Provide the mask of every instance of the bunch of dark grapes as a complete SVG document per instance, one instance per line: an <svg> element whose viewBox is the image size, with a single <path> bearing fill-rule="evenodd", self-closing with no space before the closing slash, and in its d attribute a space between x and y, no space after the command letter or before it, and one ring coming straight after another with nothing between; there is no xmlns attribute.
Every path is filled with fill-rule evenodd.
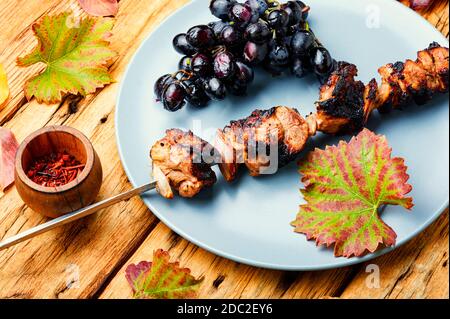
<svg viewBox="0 0 450 319"><path fill-rule="evenodd" d="M220 20L204 25L194 26L185 33L176 35L173 40L173 48L183 56L179 62L179 71L174 74L164 75L157 80L154 87L156 98L162 101L164 108L170 111L176 111L183 107L187 102L194 106L203 107L211 100L223 100L228 92L234 95L245 95L249 84L253 81L254 75L253 67L260 65L274 76L281 75L287 70L300 78L313 71L322 82L334 69L336 64L328 50L321 45L306 22L310 8L301 1L291 1L281 4L274 0L247 0L243 3L233 0L211 0L209 8L212 14Z"/></svg>

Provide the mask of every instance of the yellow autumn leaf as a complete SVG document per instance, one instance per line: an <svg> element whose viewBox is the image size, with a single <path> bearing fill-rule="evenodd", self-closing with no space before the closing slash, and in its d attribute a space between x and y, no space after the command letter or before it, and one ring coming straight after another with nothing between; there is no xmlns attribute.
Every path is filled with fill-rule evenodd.
<svg viewBox="0 0 450 319"><path fill-rule="evenodd" d="M8 101L10 93L8 83L7 76L2 64L0 64L0 109L1 111Z"/></svg>

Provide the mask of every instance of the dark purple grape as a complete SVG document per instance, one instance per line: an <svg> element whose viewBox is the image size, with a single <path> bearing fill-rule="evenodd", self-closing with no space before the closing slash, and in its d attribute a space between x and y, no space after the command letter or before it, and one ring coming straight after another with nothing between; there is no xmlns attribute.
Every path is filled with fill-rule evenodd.
<svg viewBox="0 0 450 319"><path fill-rule="evenodd" d="M251 8L245 5L238 3L236 3L230 8L229 15L230 20L238 24L238 25L242 25L245 26L249 24L252 20L254 13Z"/></svg>
<svg viewBox="0 0 450 319"><path fill-rule="evenodd" d="M318 79L321 85L325 84L327 82L332 72L333 72L337 69L338 65L338 63L337 61L333 59L333 62L331 67L329 71L323 74L320 74L316 73Z"/></svg>
<svg viewBox="0 0 450 319"><path fill-rule="evenodd" d="M178 68L179 70L183 70L189 72L192 70L192 57L190 56L184 56L179 62Z"/></svg>
<svg viewBox="0 0 450 319"><path fill-rule="evenodd" d="M245 62L249 63L251 65L256 65L264 61L268 53L268 44L257 44L249 41L245 46L244 51L244 56Z"/></svg>
<svg viewBox="0 0 450 319"><path fill-rule="evenodd" d="M181 84L177 82L175 82L168 85L163 92L162 97L162 101L165 109L169 111L173 112L178 110L184 106L186 102L185 101L186 92L185 91Z"/></svg>
<svg viewBox="0 0 450 319"><path fill-rule="evenodd" d="M245 4L253 10L257 12L260 16L264 15L265 11L269 8L269 6L266 0L246 0L245 3Z"/></svg>
<svg viewBox="0 0 450 319"><path fill-rule="evenodd" d="M240 57L242 56L244 49L245 42L240 42L238 45L234 46L229 46L226 48L228 52L232 53L233 55L233 56L241 58Z"/></svg>
<svg viewBox="0 0 450 319"><path fill-rule="evenodd" d="M302 21L303 16L302 12L302 8L297 2L293 1L289 1L285 4L283 4L281 8L286 12L289 18L289 25L292 26L297 24L301 21Z"/></svg>
<svg viewBox="0 0 450 319"><path fill-rule="evenodd" d="M214 70L215 76L219 79L225 79L229 78L234 75L234 73L236 69L236 65L234 61L234 58L231 53L224 51L226 52L221 52L217 54L214 60Z"/></svg>
<svg viewBox="0 0 450 319"><path fill-rule="evenodd" d="M173 42L173 46L176 51L181 54L186 55L192 55L196 53L197 51L187 40L186 34L182 33L174 37Z"/></svg>
<svg viewBox="0 0 450 319"><path fill-rule="evenodd" d="M186 93L186 100L192 105L196 107L203 107L207 105L210 100L210 99L206 94L198 80L193 82L190 82L186 87L185 89Z"/></svg>
<svg viewBox="0 0 450 319"><path fill-rule="evenodd" d="M171 74L167 74L162 76L155 82L154 87L154 93L157 99L160 100L163 92L166 86L175 80L172 76Z"/></svg>
<svg viewBox="0 0 450 319"><path fill-rule="evenodd" d="M227 22L221 21L216 21L208 24L208 26L212 29L216 39L219 39L220 35L222 31L226 26L231 25Z"/></svg>
<svg viewBox="0 0 450 319"><path fill-rule="evenodd" d="M245 32L245 36L247 40L255 43L260 44L268 42L272 37L272 33L267 23L262 21L260 21L255 23L251 24L247 27Z"/></svg>
<svg viewBox="0 0 450 319"><path fill-rule="evenodd" d="M284 43L289 49L291 44L292 38L292 36L290 35L284 35L286 36L282 37L282 43Z"/></svg>
<svg viewBox="0 0 450 319"><path fill-rule="evenodd" d="M282 39L288 35L288 27L283 27L285 28L282 28L275 30L275 37L272 38L278 39Z"/></svg>
<svg viewBox="0 0 450 319"><path fill-rule="evenodd" d="M301 78L305 76L307 72L306 71L304 65L304 64L301 58L295 58L292 62L291 66L291 70L292 74L299 78Z"/></svg>
<svg viewBox="0 0 450 319"><path fill-rule="evenodd" d="M229 25L225 27L224 27L220 35L219 39L221 43L228 47L234 47L238 46L242 44L243 38L241 31L234 27L234 26Z"/></svg>
<svg viewBox="0 0 450 319"><path fill-rule="evenodd" d="M303 56L307 55L309 51L312 47L315 41L315 37L311 32L304 30L306 31L299 31L295 33L292 37L290 47L294 56Z"/></svg>
<svg viewBox="0 0 450 319"><path fill-rule="evenodd" d="M212 63L210 58L206 55L201 53L197 53L197 54L193 56L191 63L191 68L194 73L198 75L203 77L208 75L211 73L212 69Z"/></svg>
<svg viewBox="0 0 450 319"><path fill-rule="evenodd" d="M282 43L276 43L271 46L271 48L269 54L269 60L275 65L284 66L288 64L289 62L290 54L288 49L286 45Z"/></svg>
<svg viewBox="0 0 450 319"><path fill-rule="evenodd" d="M289 17L287 13L285 11L281 10L274 10L268 15L267 20L269 24L270 27L276 30L282 29L288 26L289 21Z"/></svg>
<svg viewBox="0 0 450 319"><path fill-rule="evenodd" d="M234 79L239 82L244 84L248 84L252 82L254 78L254 73L253 69L244 63L240 61L237 61L236 64L237 68Z"/></svg>
<svg viewBox="0 0 450 319"><path fill-rule="evenodd" d="M232 82L227 84L227 88L230 93L236 96L242 96L246 95L248 86L247 84L236 81L237 82Z"/></svg>
<svg viewBox="0 0 450 319"><path fill-rule="evenodd" d="M273 76L278 76L282 74L285 68L286 67L275 63L273 62L275 61L268 60L263 63L263 68Z"/></svg>
<svg viewBox="0 0 450 319"><path fill-rule="evenodd" d="M209 27L205 25L199 25L193 27L189 29L186 35L187 42L191 45L196 48L207 48L213 46L215 41L214 36L213 30Z"/></svg>
<svg viewBox="0 0 450 319"><path fill-rule="evenodd" d="M228 19L228 14L232 5L233 5L237 2L234 0L212 0L210 3L209 7L212 14L218 18L224 21Z"/></svg>
<svg viewBox="0 0 450 319"><path fill-rule="evenodd" d="M333 66L333 60L328 50L323 47L317 47L313 49L312 49L310 53L311 64L315 73L321 75L326 75L330 71Z"/></svg>
<svg viewBox="0 0 450 319"><path fill-rule="evenodd" d="M313 69L309 55L306 56L300 57L299 57L302 61L304 69L309 72L312 72L313 70Z"/></svg>
<svg viewBox="0 0 450 319"><path fill-rule="evenodd" d="M251 18L249 22L250 23L255 23L259 21L260 20L260 16L261 16L258 10L256 9L252 9L254 8L249 7L252 13ZM248 7L248 5L244 4L244 5ZM246 26L245 24L244 27Z"/></svg>
<svg viewBox="0 0 450 319"><path fill-rule="evenodd" d="M221 100L225 99L226 95L226 88L224 84L218 79L214 77L210 77L202 81L203 88L208 97L213 100Z"/></svg>

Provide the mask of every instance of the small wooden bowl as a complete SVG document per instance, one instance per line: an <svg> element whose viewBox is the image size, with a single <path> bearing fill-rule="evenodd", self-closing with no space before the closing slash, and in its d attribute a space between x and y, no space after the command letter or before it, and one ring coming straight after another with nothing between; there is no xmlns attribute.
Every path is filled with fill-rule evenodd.
<svg viewBox="0 0 450 319"><path fill-rule="evenodd" d="M92 203L98 194L102 181L102 168L100 160L91 143L81 132L73 128L62 126L50 126L41 129L33 133L24 140L17 151L15 162L15 184L18 192L24 202L33 210L45 216L55 218L84 207ZM56 187L48 187L42 186L34 182L28 177L26 173L33 159L48 155L52 153L64 151L72 155L85 166L76 179L62 186Z"/></svg>

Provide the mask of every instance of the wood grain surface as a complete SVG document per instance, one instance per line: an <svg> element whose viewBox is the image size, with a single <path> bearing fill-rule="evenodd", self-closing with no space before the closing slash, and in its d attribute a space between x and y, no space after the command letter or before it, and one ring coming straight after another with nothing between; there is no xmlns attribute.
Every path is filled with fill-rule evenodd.
<svg viewBox="0 0 450 319"><path fill-rule="evenodd" d="M160 248L169 250L173 259L192 269L194 275L206 277L199 294L203 298L449 298L448 241L449 217L448 210L423 233L393 252L366 263L339 269L317 272L285 272L260 269L236 263L216 256L182 239L163 224L151 213L139 198L134 198L73 224L62 227L0 253L0 298L130 298L132 294L124 276L124 269L128 263L151 259L153 250ZM189 0L122 0L111 40L113 49L119 53L110 69L117 82L83 99L66 98L61 104L40 105L34 100L28 101L24 98L23 87L25 79L41 69L39 65L27 68L18 68L15 62L16 58L30 51L36 43L30 27L42 15L71 10L78 15L84 15L75 0L2 0L0 4L0 60L7 72L11 89L11 100L0 113L0 124L13 130L19 142L35 130L48 125L67 125L77 128L90 138L102 161L104 173L104 179L98 199L103 199L131 188L122 168L115 143L114 126L114 114L116 93L127 64L144 38L169 15ZM15 188L12 187L0 196L0 240L46 221L44 217L32 211L23 204ZM448 38L449 32L448 1L435 1L435 5L423 15ZM372 264L379 267L380 279L379 286L372 281ZM72 112L75 105L77 112Z"/></svg>

